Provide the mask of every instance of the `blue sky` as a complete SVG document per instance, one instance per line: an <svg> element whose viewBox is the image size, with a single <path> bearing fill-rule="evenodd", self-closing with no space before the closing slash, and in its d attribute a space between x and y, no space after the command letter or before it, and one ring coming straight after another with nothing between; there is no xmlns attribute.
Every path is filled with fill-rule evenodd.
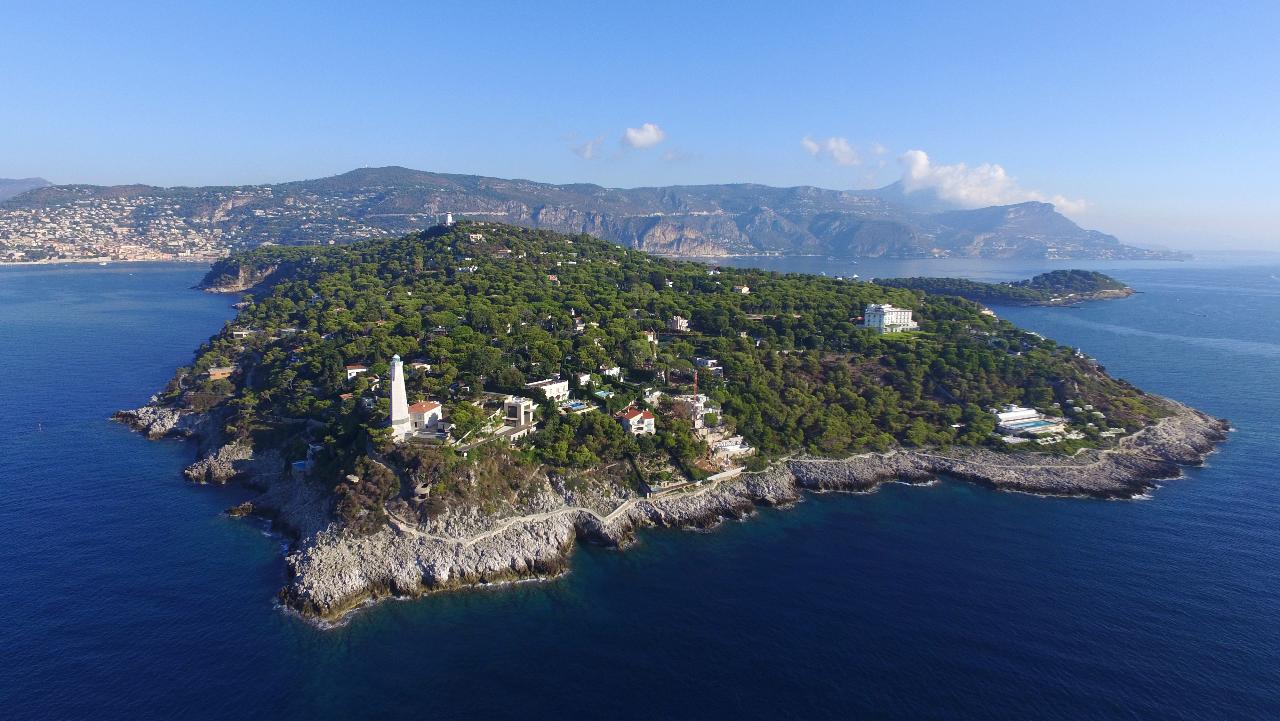
<svg viewBox="0 0 1280 721"><path fill-rule="evenodd" d="M399 164L420 169L620 186L737 182L853 188L880 186L901 179L971 205L1039 198L1052 200L1080 222L1148 245L1280 248L1280 182L1280 3L1066 3L1033 7L1028 3L665 3L275 3L226 1L215 3L6 3L0 15L0 177L44 176L55 182L183 184L257 183L325 176L362 166Z"/></svg>

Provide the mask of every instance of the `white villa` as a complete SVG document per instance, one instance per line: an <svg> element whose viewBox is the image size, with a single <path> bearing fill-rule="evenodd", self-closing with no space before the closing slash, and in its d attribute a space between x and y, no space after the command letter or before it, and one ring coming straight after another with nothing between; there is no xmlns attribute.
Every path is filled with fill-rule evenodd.
<svg viewBox="0 0 1280 721"><path fill-rule="evenodd" d="M864 327L873 328L880 334L919 329L918 323L912 319L912 311L908 309L897 308L889 304L868 304L864 312Z"/></svg>
<svg viewBox="0 0 1280 721"><path fill-rule="evenodd" d="M689 330L689 323L688 319L678 315L672 317L668 323L668 329L677 332L684 332Z"/></svg>
<svg viewBox="0 0 1280 721"><path fill-rule="evenodd" d="M531 390L541 390L548 400L558 403L568 399L570 394L568 381L557 378L551 378L532 382L526 383L524 387Z"/></svg>
<svg viewBox="0 0 1280 721"><path fill-rule="evenodd" d="M719 372L723 370L718 359L701 357L695 357L695 363L698 368L715 372Z"/></svg>
<svg viewBox="0 0 1280 721"><path fill-rule="evenodd" d="M731 437L720 440L713 444L713 451L716 455L728 458L732 458L753 453L755 449L747 443L741 435L736 435Z"/></svg>
<svg viewBox="0 0 1280 721"><path fill-rule="evenodd" d="M655 418L654 414L647 410L641 410L633 406L619 413L616 417L627 432L637 435L650 435L656 433Z"/></svg>
<svg viewBox="0 0 1280 721"><path fill-rule="evenodd" d="M428 431L436 428L442 422L442 407L440 403L432 401L422 401L408 406L412 431Z"/></svg>

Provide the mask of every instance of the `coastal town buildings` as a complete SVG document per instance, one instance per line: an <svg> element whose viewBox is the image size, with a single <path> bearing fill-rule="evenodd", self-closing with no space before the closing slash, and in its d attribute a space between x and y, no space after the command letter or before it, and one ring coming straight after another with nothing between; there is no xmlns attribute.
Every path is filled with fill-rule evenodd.
<svg viewBox="0 0 1280 721"><path fill-rule="evenodd" d="M685 332L689 330L689 320L679 315L675 315L668 321L668 329L675 332Z"/></svg>
<svg viewBox="0 0 1280 721"><path fill-rule="evenodd" d="M385 235L387 230L356 220L350 208L375 197L372 191L330 196L283 194L269 186L247 186L235 188L153 189L135 195L97 194L92 188L66 186L61 196L34 207L0 207L0 261L80 260L97 262L180 260L207 262L226 256L233 249L281 241L281 226L304 228L292 242L330 244Z"/></svg>
<svg viewBox="0 0 1280 721"><path fill-rule="evenodd" d="M890 304L868 304L864 312L864 326L874 329L879 333L889 333L914 330L918 329L918 323L913 320L911 309L897 308Z"/></svg>

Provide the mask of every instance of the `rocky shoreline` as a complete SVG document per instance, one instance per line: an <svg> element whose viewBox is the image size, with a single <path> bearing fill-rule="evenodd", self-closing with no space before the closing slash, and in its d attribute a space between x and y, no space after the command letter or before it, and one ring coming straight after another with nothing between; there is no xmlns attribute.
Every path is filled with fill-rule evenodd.
<svg viewBox="0 0 1280 721"><path fill-rule="evenodd" d="M788 505L800 500L804 491L871 491L884 482L926 483L945 476L995 489L1064 497L1131 498L1151 490L1157 481L1181 476L1183 466L1199 464L1228 436L1228 423L1169 400L1173 414L1121 440L1115 449L1083 451L1070 458L1025 452L1005 453L983 449L899 450L840 459L790 458L760 473L746 473L710 486L662 497L584 498L549 487L534 505L538 512L503 517L459 516L433 521L429 527L395 518L391 525L367 537L348 534L330 520L324 494L312 484L291 478L280 455L233 444L219 445L205 417L152 406L118 413L115 418L152 437L195 437L201 441L200 458L185 473L193 482L244 482L263 491L258 498L233 510L235 515L255 514L269 517L296 538L287 560L290 578L280 595L283 604L309 618L330 622L371 601L389 597L413 597L436 591L555 575L563 572L578 541L625 548L643 527L710 528L727 519L743 518L762 505Z"/></svg>
<svg viewBox="0 0 1280 721"><path fill-rule="evenodd" d="M1120 289L1107 289L1086 293L1072 294L1059 298L1043 301L1027 303L1024 305L1036 306L1059 307L1078 305L1085 302L1124 299L1130 297L1137 292L1132 288L1127 287Z"/></svg>

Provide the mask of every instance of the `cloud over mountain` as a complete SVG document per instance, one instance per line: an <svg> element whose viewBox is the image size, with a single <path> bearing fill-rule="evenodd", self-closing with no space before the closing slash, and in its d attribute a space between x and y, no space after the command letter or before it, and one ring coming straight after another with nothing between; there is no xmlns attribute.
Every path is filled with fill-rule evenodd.
<svg viewBox="0 0 1280 721"><path fill-rule="evenodd" d="M908 193L930 189L940 198L963 207L974 208L999 205L1007 205L1030 201L1050 202L1063 212L1078 212L1087 208L1085 201L1068 199L1060 195L1048 195L1036 190L1023 189L999 164L984 164L973 167L960 163L948 165L933 163L924 150L909 150L898 158L903 168L902 183L903 190Z"/></svg>

